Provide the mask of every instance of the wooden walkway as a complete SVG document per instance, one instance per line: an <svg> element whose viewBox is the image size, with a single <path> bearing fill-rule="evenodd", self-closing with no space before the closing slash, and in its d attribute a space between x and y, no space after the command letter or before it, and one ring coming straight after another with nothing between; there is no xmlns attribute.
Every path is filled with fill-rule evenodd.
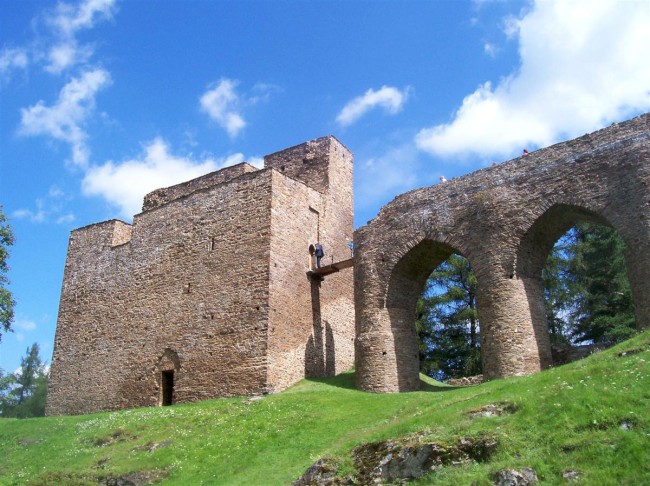
<svg viewBox="0 0 650 486"><path fill-rule="evenodd" d="M345 260L320 267L321 268L316 268L307 272L309 277L323 277L330 274L338 272L343 269L353 267L354 265L354 257L349 259Z"/></svg>

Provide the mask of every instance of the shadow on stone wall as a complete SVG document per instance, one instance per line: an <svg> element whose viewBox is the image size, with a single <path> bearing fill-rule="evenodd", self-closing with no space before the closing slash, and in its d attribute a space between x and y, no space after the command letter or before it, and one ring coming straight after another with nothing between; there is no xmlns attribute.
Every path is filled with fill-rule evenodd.
<svg viewBox="0 0 650 486"><path fill-rule="evenodd" d="M336 359L333 330L327 321L323 321L321 313L320 296L320 281L313 279L311 283L312 313L313 322L312 327L312 332L305 346L305 377L317 377L334 376Z"/></svg>

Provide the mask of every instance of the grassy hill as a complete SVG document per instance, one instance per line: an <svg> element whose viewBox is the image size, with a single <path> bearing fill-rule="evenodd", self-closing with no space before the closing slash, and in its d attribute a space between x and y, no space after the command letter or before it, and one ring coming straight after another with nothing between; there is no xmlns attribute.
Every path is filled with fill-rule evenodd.
<svg viewBox="0 0 650 486"><path fill-rule="evenodd" d="M479 485L492 484L491 475L499 469L533 467L541 484L567 484L562 475L568 471L578 472L577 484L650 484L650 332L646 332L611 349L575 363L532 376L498 380L474 387L455 388L426 380L424 391L389 395L368 394L353 389L353 372L330 379L305 380L285 392L252 402L244 398L221 399L171 407L140 409L73 417L57 417L22 420L0 419L0 484L119 484L118 478L138 484L156 483L186 485L212 484L243 485L290 484L320 457L337 458L342 475L353 473L351 450L362 443L423 433L431 439L454 444L460 437L490 437L497 441L496 453L486 462L444 467L413 484ZM506 404L512 413L496 417L472 417L471 412L494 403Z"/></svg>

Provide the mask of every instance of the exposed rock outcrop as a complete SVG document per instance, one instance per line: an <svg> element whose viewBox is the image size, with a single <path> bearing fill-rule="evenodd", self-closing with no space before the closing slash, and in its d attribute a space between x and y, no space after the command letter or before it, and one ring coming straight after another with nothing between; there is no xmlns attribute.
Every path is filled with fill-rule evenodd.
<svg viewBox="0 0 650 486"><path fill-rule="evenodd" d="M427 441L422 435L407 438L362 444L352 451L354 467L356 471L354 477L343 478L336 476L336 463L330 459L321 459L312 465L293 485L297 486L316 485L374 484L406 482L447 466L458 466L473 461L482 462L487 460L496 449L497 441L488 437L462 437L455 443L448 443L440 441Z"/></svg>

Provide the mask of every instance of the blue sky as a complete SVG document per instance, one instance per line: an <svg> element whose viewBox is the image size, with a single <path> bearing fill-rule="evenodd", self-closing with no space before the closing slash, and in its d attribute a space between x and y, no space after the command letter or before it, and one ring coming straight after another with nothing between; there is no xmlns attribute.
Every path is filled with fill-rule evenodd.
<svg viewBox="0 0 650 486"><path fill-rule="evenodd" d="M376 215L380 207L405 190L430 185L521 154L523 147L532 150L586 133L650 110L650 4L649 0L437 1L121 1L115 0L47 1L0 1L0 200L17 237L10 256L10 287L17 302L14 332L4 335L0 348L0 369L14 371L31 342L39 342L45 360L51 357L69 231L75 228L114 217L128 221L139 211L144 193L246 160L259 166L263 155L331 133L355 154L355 223L358 227Z"/></svg>

